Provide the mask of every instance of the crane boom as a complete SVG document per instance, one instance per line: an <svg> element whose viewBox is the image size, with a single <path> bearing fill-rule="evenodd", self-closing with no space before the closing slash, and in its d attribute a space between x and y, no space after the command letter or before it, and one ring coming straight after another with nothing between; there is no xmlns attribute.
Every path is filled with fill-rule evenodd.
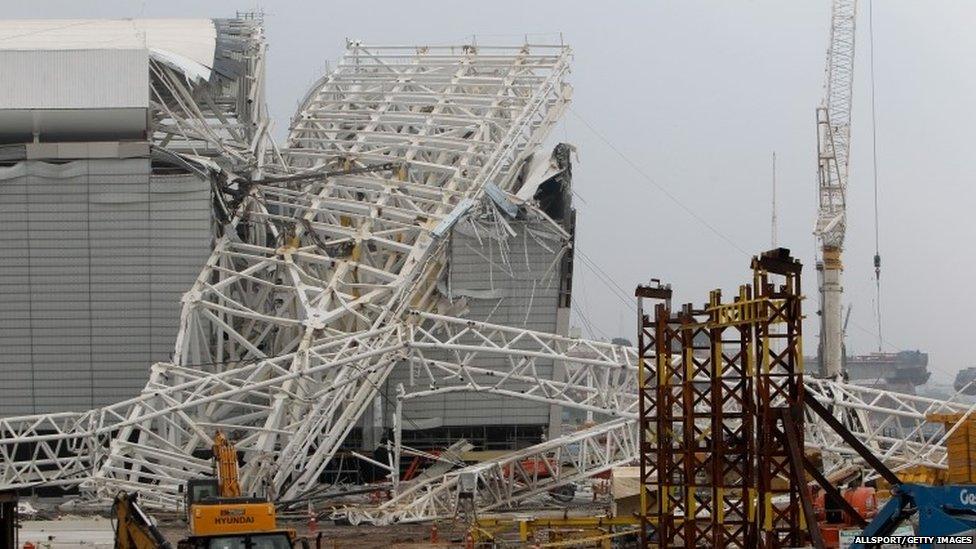
<svg viewBox="0 0 976 549"><path fill-rule="evenodd" d="M843 360L842 293L841 279L842 265L841 257L846 227L846 193L849 159L852 94L857 0L834 0L832 4L830 37L826 66L826 93L823 103L817 110L819 208L815 232L821 244L821 261L817 263L820 272L821 322L820 353L822 374L828 377L835 377L841 373Z"/></svg>

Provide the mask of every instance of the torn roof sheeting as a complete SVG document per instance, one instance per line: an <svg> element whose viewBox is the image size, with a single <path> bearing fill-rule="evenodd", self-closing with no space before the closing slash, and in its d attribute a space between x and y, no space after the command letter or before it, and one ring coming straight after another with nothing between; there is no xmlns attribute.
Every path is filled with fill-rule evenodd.
<svg viewBox="0 0 976 549"><path fill-rule="evenodd" d="M44 20L0 20L0 50L85 50L146 48L151 57L182 72L191 80L208 81L213 70L217 45L217 29L214 21L207 19L187 19L65 20L48 19Z"/></svg>
<svg viewBox="0 0 976 549"><path fill-rule="evenodd" d="M569 155L576 150L575 146L565 143L559 143L548 157L537 151L528 159L523 169L523 183L516 193L517 198L524 200L533 199L542 184L567 171L571 165Z"/></svg>

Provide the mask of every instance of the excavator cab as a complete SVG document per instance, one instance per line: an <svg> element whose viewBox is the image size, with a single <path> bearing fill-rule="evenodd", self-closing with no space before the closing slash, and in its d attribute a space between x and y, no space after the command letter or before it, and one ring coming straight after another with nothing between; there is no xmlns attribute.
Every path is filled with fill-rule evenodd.
<svg viewBox="0 0 976 549"><path fill-rule="evenodd" d="M218 483L217 479L208 478L190 479L186 484L185 501L185 509L189 510L194 504L202 502L220 497Z"/></svg>

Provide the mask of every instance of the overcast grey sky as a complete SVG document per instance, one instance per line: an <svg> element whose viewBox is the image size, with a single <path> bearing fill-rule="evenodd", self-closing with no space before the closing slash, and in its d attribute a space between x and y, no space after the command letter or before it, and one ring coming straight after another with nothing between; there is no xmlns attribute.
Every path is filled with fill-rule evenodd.
<svg viewBox="0 0 976 549"><path fill-rule="evenodd" d="M579 146L575 176L578 249L631 294L635 284L655 276L673 284L679 301L704 302L708 290L719 286L729 292L748 279L748 254L770 247L771 153L778 153L779 242L803 260L805 267L807 353L816 350L816 283L812 229L816 211L816 143L814 111L821 98L829 19L828 0L764 1L693 0L664 2L482 1L390 1L262 3L269 40L268 94L279 137L305 90L343 50L346 36L370 43L431 44L463 42L476 33L479 43L559 40L559 32L574 49L574 106L553 137ZM970 354L976 296L973 291L976 189L972 186L976 124L975 34L970 31L976 4L965 0L877 0L874 9L884 333L889 349L916 348L930 352L930 368L939 380L950 381L958 368L976 365ZM848 340L849 351L869 352L877 345L872 257L874 245L867 0L862 0L859 11L844 300L854 306ZM224 17L255 6L254 2L212 1L4 1L4 18L151 17ZM621 336L634 340L635 313L606 287L583 262L577 261L575 286L576 314L586 315L598 336ZM722 234L718 236L667 197L657 184ZM620 156L636 164L653 183Z"/></svg>

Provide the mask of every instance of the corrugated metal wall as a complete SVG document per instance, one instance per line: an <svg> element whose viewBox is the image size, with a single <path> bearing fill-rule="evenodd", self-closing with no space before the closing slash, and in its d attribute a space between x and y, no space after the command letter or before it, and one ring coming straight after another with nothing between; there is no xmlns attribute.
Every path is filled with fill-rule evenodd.
<svg viewBox="0 0 976 549"><path fill-rule="evenodd" d="M134 396L145 384L150 364L170 357L178 323L179 297L193 282L210 251L209 183L191 175L150 175L149 159L93 159L57 164L29 160L0 170L0 293L0 415L8 415L84 409Z"/></svg>
<svg viewBox="0 0 976 549"><path fill-rule="evenodd" d="M547 249L526 233L527 222L512 222L517 235L508 240L507 265L502 258L503 251L483 237L481 241L459 229L452 232L449 269L450 291L457 297L464 295L481 295L482 299L469 297L470 309L467 318L551 333L557 331L557 314L559 287L559 266L553 264L558 255ZM425 426L451 425L456 426L481 425L544 425L549 423L549 405L522 400L475 393L463 393L408 401L404 407L404 429L411 429L410 419ZM387 409L394 402L396 383L410 384L406 368L397 368L391 375L386 385ZM537 365L538 374L545 377L552 377L552 361L540 361ZM485 367L504 365L504 358L482 359L477 365ZM389 426L392 410L386 409L384 421ZM548 242L553 251L559 248ZM483 297L495 293L498 297Z"/></svg>
<svg viewBox="0 0 976 549"><path fill-rule="evenodd" d="M58 50L0 50L0 109L92 109L147 108L149 100L148 49Z"/></svg>

